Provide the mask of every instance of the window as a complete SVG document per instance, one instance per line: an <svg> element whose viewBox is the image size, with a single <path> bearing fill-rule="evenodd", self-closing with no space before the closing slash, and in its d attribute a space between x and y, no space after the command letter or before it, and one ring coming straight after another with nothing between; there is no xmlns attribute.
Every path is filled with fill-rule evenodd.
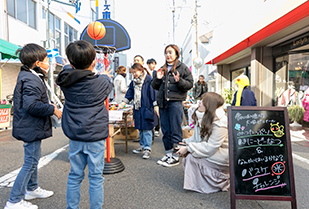
<svg viewBox="0 0 309 209"><path fill-rule="evenodd" d="M36 4L34 1L30 0L7 0L8 14L13 17L23 22L33 28L36 28Z"/></svg>
<svg viewBox="0 0 309 209"><path fill-rule="evenodd" d="M77 31L67 24L65 22L64 27L64 33L65 43L65 47L71 42L73 42L77 40Z"/></svg>
<svg viewBox="0 0 309 209"><path fill-rule="evenodd" d="M33 28L36 28L35 22L36 12L36 8L35 8L36 6L34 2L30 0L28 0L28 13L29 11L28 15L29 13L28 18L29 16L28 22L29 26Z"/></svg>
<svg viewBox="0 0 309 209"><path fill-rule="evenodd" d="M43 6L42 8L42 19L46 19L46 12Z"/></svg>
<svg viewBox="0 0 309 209"><path fill-rule="evenodd" d="M8 14L11 16L15 17L15 0L7 0L7 4Z"/></svg>
<svg viewBox="0 0 309 209"><path fill-rule="evenodd" d="M250 81L250 78L251 74L250 76L251 71L250 73L251 67L249 66L247 67L242 68L235 70L231 71L231 87L235 88L236 86L236 78L241 75L245 75L248 76L248 77ZM250 85L249 88L250 90Z"/></svg>
<svg viewBox="0 0 309 209"><path fill-rule="evenodd" d="M61 25L60 19L53 14L51 13L49 13L49 34L51 42L51 48L57 48L59 52L59 55L61 52L61 28L60 23Z"/></svg>
<svg viewBox="0 0 309 209"><path fill-rule="evenodd" d="M304 95L303 93L309 86L309 52L303 52L297 53L290 52L290 54L282 56L275 58L275 91L274 98L276 106L290 106L299 103L299 98Z"/></svg>

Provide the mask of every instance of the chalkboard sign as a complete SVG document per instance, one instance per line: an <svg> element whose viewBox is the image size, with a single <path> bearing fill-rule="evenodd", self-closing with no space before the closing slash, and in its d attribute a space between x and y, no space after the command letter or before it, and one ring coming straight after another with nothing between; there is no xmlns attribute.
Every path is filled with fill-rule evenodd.
<svg viewBox="0 0 309 209"><path fill-rule="evenodd" d="M288 114L286 107L228 107L229 141L230 164L231 184L231 207L235 209L235 199L248 199L271 200L276 200L291 201L292 208L296 208L295 187L294 181L293 166L291 152L291 146Z"/></svg>

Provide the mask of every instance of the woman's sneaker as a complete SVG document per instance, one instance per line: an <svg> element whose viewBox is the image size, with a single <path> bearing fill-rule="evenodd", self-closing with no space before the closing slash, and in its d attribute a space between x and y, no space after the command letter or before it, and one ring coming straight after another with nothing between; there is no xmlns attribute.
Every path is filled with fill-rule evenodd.
<svg viewBox="0 0 309 209"><path fill-rule="evenodd" d="M157 162L158 165L161 165L167 161L169 157L166 155L164 156L159 160Z"/></svg>
<svg viewBox="0 0 309 209"><path fill-rule="evenodd" d="M17 203L13 203L7 202L4 208L5 209L38 209L38 206L37 205L33 205L32 203L22 200L21 201Z"/></svg>
<svg viewBox="0 0 309 209"><path fill-rule="evenodd" d="M133 153L137 154L142 153L144 153L144 149L143 148L140 148L133 150Z"/></svg>
<svg viewBox="0 0 309 209"><path fill-rule="evenodd" d="M45 190L39 187L36 190L32 191L27 191L26 189L25 200L30 200L38 198L47 198L53 195L55 193L52 191Z"/></svg>
<svg viewBox="0 0 309 209"><path fill-rule="evenodd" d="M166 167L170 167L175 166L179 164L179 158L177 159L173 156L171 157L169 157L167 161L162 164L162 165Z"/></svg>
<svg viewBox="0 0 309 209"><path fill-rule="evenodd" d="M150 157L151 151L147 149L145 149L144 154L142 158L145 159L149 159Z"/></svg>

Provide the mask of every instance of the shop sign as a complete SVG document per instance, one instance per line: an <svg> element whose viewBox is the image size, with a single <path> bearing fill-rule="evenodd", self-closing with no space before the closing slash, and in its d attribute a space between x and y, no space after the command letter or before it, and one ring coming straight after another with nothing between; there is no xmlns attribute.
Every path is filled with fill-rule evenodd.
<svg viewBox="0 0 309 209"><path fill-rule="evenodd" d="M9 122L10 113L10 109L8 108L3 108L5 109L0 109L0 123L5 123Z"/></svg>
<svg viewBox="0 0 309 209"><path fill-rule="evenodd" d="M295 47L299 47L307 44L308 42L308 37L304 37L304 38L299 39L295 41L293 41L293 49Z"/></svg>

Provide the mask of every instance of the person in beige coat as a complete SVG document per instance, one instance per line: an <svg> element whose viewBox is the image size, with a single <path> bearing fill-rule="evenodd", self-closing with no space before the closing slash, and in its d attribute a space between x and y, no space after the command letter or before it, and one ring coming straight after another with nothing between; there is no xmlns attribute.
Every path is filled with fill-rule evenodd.
<svg viewBox="0 0 309 209"><path fill-rule="evenodd" d="M191 138L183 139L183 146L178 146L178 154L184 156L183 162L184 172L184 189L195 191L201 193L211 193L221 191L228 191L230 184L229 173L228 140L227 117L223 109L224 99L218 94L213 92L209 92L202 95L202 100L192 117L195 122L194 132Z"/></svg>
<svg viewBox="0 0 309 209"><path fill-rule="evenodd" d="M120 104L124 98L128 88L127 87L125 78L126 76L126 68L122 65L118 67L116 71L117 73L117 75L114 81L115 93L115 97L113 101L113 102L117 102L115 103Z"/></svg>

